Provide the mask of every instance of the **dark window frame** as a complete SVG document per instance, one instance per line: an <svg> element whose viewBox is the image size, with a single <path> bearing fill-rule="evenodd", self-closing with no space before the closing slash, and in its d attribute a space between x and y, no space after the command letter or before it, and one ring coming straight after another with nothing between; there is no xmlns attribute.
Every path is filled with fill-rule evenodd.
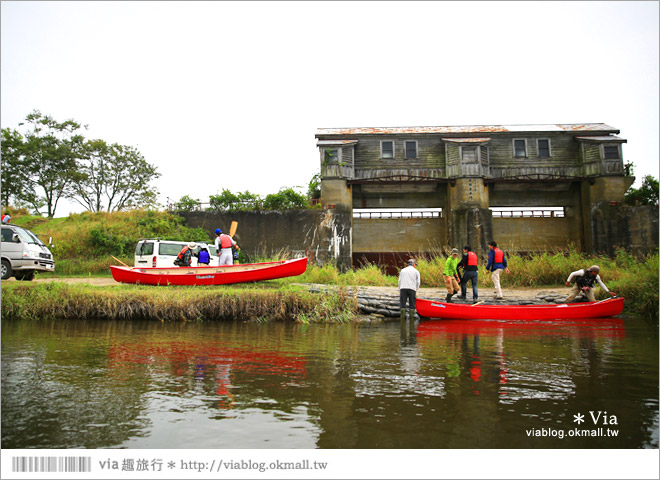
<svg viewBox="0 0 660 480"><path fill-rule="evenodd" d="M417 159L419 154L418 149L418 144L417 140L405 140L404 143L404 151L405 159ZM409 156L409 151L408 144L414 144L414 156Z"/></svg>

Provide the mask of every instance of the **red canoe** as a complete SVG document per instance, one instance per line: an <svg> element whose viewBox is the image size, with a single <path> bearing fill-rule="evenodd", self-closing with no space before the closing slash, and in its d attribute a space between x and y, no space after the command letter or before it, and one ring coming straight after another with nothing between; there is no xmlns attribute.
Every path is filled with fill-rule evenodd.
<svg viewBox="0 0 660 480"><path fill-rule="evenodd" d="M421 317L434 318L457 319L537 320L595 318L610 317L620 314L623 309L624 298L613 298L595 302L578 303L570 304L514 305L468 304L447 303L422 299L416 299L416 310Z"/></svg>
<svg viewBox="0 0 660 480"><path fill-rule="evenodd" d="M230 265L226 266L178 267L166 268L151 268L110 266L114 280L122 283L156 285L217 285L261 281L299 275L305 272L307 264L307 257L297 259L264 263Z"/></svg>

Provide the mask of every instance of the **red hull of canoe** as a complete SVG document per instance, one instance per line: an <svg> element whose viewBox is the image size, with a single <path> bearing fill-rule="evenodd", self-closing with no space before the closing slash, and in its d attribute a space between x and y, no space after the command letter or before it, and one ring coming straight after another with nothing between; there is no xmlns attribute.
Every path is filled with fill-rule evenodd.
<svg viewBox="0 0 660 480"><path fill-rule="evenodd" d="M486 305L476 304L472 305L438 302L418 298L415 305L419 316L429 318L460 319L533 320L573 319L611 317L619 314L623 311L624 298L615 298L601 301L571 304L531 305Z"/></svg>
<svg viewBox="0 0 660 480"><path fill-rule="evenodd" d="M298 259L264 263L231 265L223 268L222 272L214 272L212 267L153 268L130 267L110 266L114 280L121 283L155 285L218 285L261 281L300 275L305 272L307 265L307 257Z"/></svg>

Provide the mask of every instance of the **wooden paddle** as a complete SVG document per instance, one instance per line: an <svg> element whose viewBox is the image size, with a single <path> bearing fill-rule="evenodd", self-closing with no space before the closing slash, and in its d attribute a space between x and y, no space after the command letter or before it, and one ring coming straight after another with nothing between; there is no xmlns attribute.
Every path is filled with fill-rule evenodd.
<svg viewBox="0 0 660 480"><path fill-rule="evenodd" d="M124 266L130 268L129 266L117 258L112 255L110 255L112 258Z"/></svg>
<svg viewBox="0 0 660 480"><path fill-rule="evenodd" d="M230 237L233 237L237 229L237 225L238 225L237 221L232 221L231 224L229 234Z"/></svg>
<svg viewBox="0 0 660 480"><path fill-rule="evenodd" d="M480 301L471 305L472 306L478 305L483 303L485 301L483 300L481 301Z"/></svg>

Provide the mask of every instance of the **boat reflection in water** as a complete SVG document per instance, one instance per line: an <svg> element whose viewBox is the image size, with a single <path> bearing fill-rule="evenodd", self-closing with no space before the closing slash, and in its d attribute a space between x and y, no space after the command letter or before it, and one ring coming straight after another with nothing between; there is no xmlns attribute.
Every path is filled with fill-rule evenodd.
<svg viewBox="0 0 660 480"><path fill-rule="evenodd" d="M233 347L194 344L186 342L172 342L168 343L150 342L132 344L112 345L109 350L109 370L114 375L131 375L130 371L143 366L147 366L153 378L160 375L173 376L184 381L180 386L181 393L198 390L202 393L211 391L215 392L214 406L223 409L234 408L234 391L240 387L232 382L238 383L251 375L259 375L270 379L269 383L282 389L295 385L306 377L306 360L302 357L285 355L279 352L255 351Z"/></svg>
<svg viewBox="0 0 660 480"><path fill-rule="evenodd" d="M421 322L416 329L416 340L428 357L441 350L446 361L447 375L451 376L452 370L466 374L471 380L472 393L479 396L487 384L496 386L494 393L499 394L499 403L510 403L522 399L541 398L545 400L563 400L577 389L572 379L574 370L591 369L619 343L625 338L624 320L618 318L596 318L573 320L434 320ZM530 347L534 342L535 336L538 340L535 348Z"/></svg>

